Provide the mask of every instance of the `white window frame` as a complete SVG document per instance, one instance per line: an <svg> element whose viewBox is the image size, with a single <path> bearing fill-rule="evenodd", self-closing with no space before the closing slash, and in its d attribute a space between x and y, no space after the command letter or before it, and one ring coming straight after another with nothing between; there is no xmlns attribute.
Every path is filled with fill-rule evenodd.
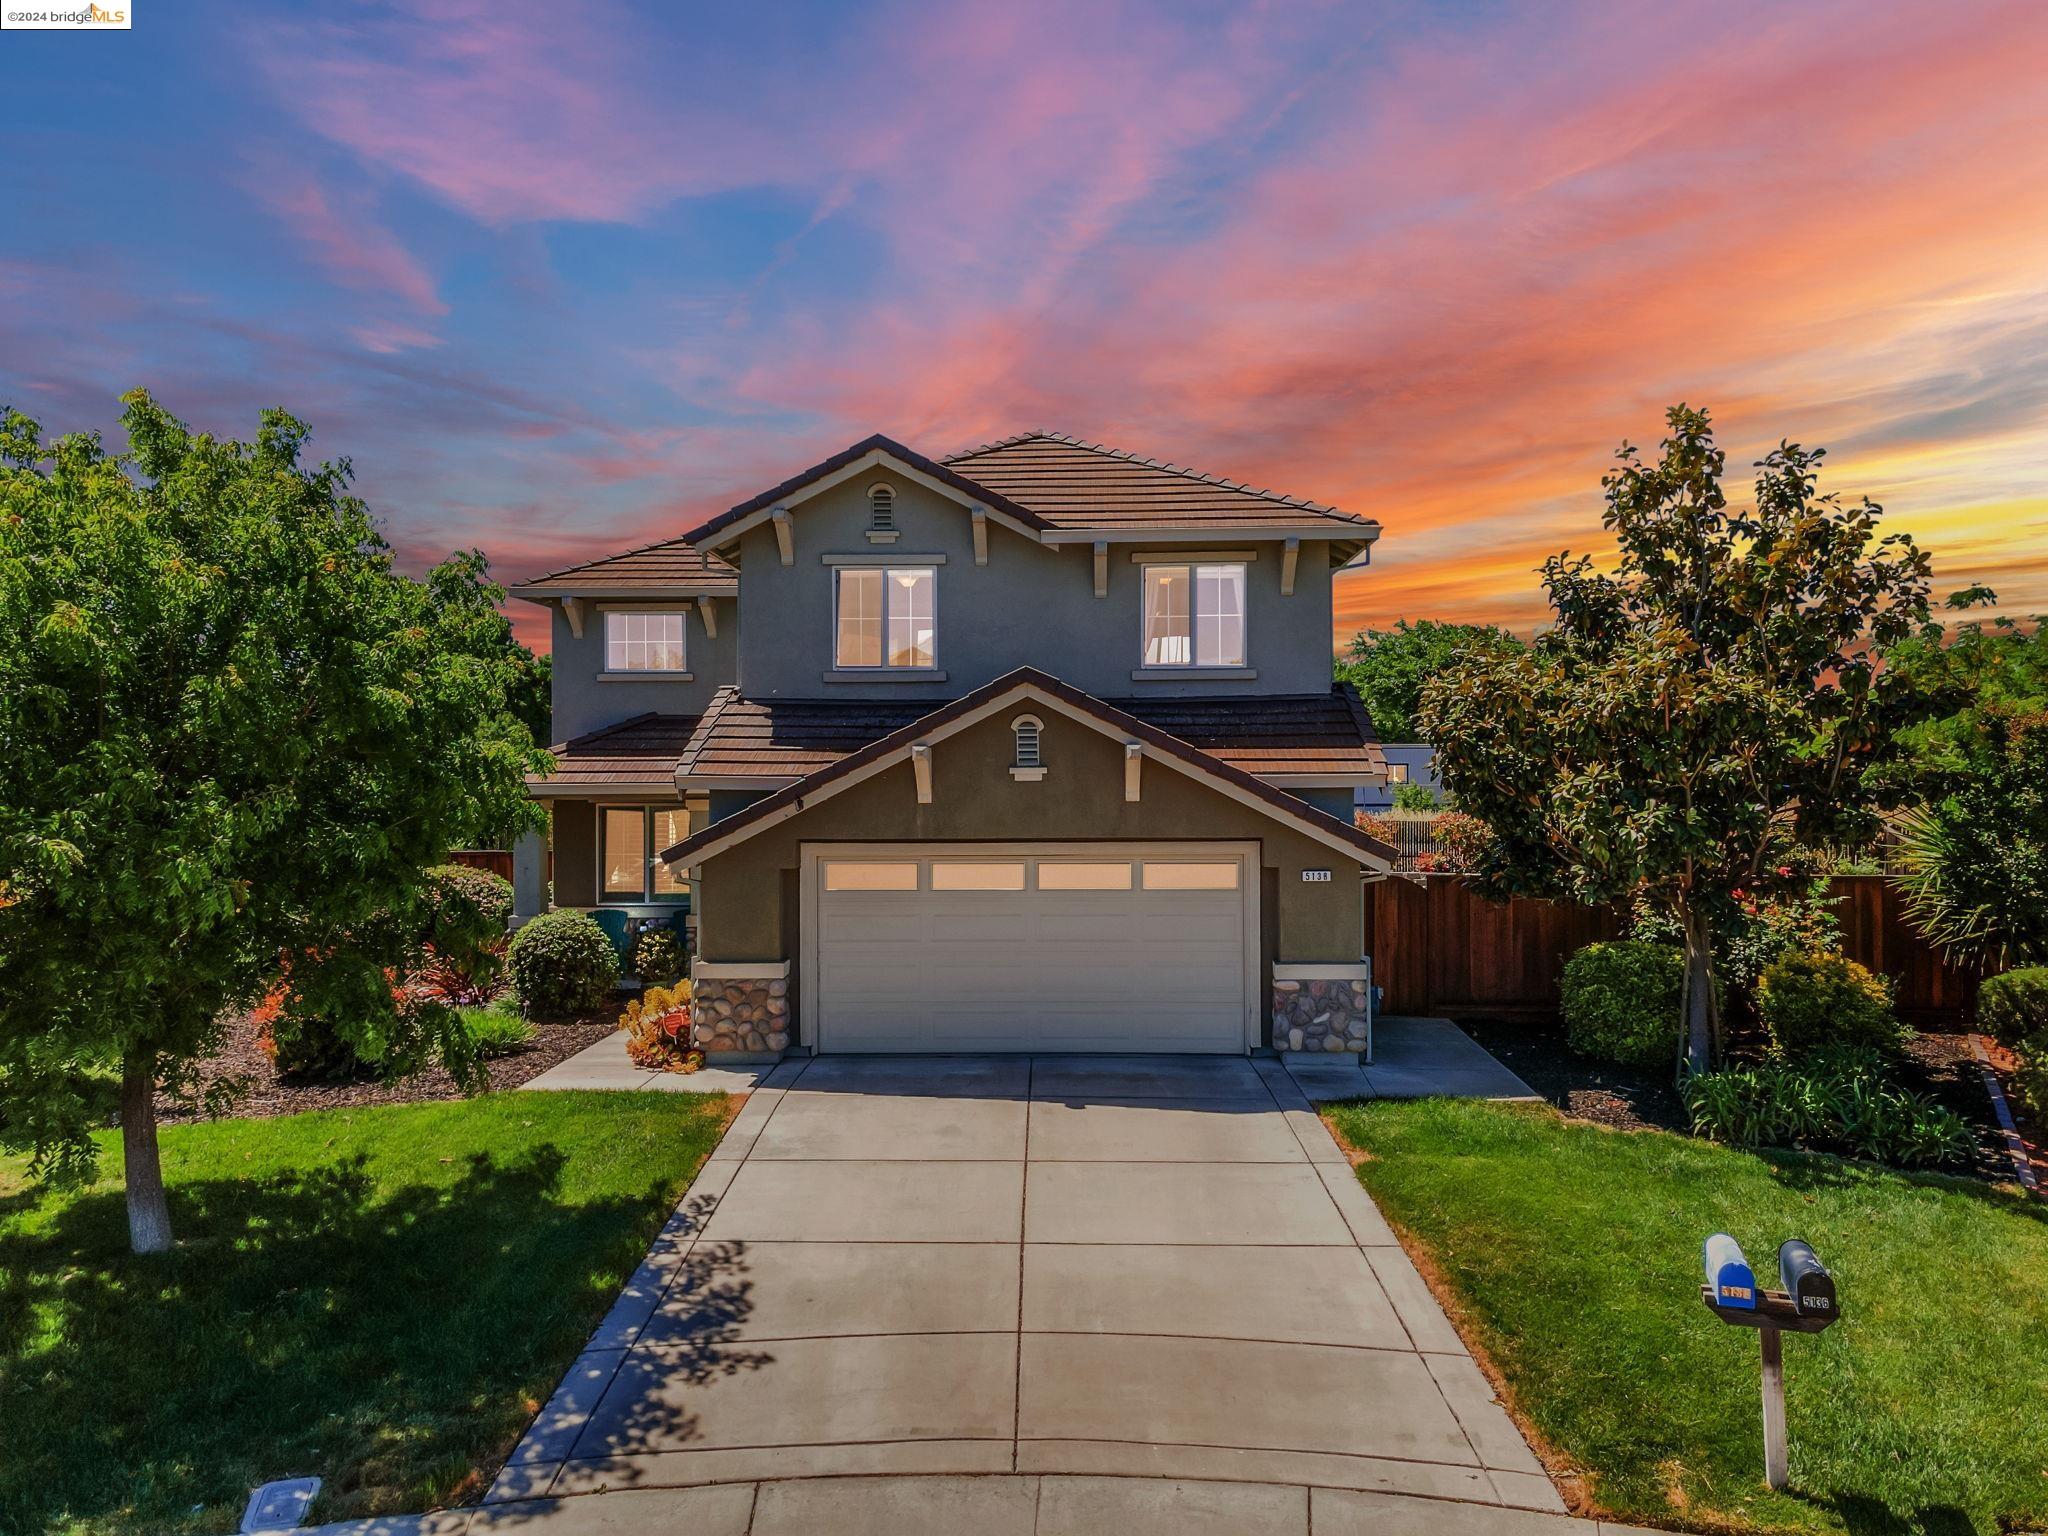
<svg viewBox="0 0 2048 1536"><path fill-rule="evenodd" d="M1239 670L1249 667L1250 591L1248 562L1243 560L1157 561L1149 560L1143 565L1139 596L1139 670L1144 673L1161 673ZM1234 568L1242 601L1240 651L1235 661L1202 661L1200 593L1201 572ZM1188 660L1181 662L1155 662L1149 659L1152 579L1167 572L1179 572L1185 576L1188 604Z"/></svg>
<svg viewBox="0 0 2048 1536"><path fill-rule="evenodd" d="M868 674L890 673L909 677L938 675L938 566L907 561L899 564L845 564L833 566L831 644L832 665L835 671ZM877 574L881 577L880 643L879 660L876 664L844 662L840 654L840 609L844 578L848 573ZM932 601L930 659L920 664L891 663L890 654L891 593L895 590L894 576L912 573L929 578Z"/></svg>
<svg viewBox="0 0 2048 1536"><path fill-rule="evenodd" d="M603 674L616 677L640 677L652 679L680 679L689 676L687 609L607 607L601 611L603 622ZM634 667L613 665L613 621L657 619L672 619L677 627L678 666L673 667ZM635 642L628 638L619 643L629 646ZM643 639L640 644L651 643Z"/></svg>
<svg viewBox="0 0 2048 1536"><path fill-rule="evenodd" d="M685 876L680 891L656 893L654 889L654 868L661 850L656 846L653 833L654 813L680 811L694 823L697 813L688 802L660 802L654 803L610 801L596 803L595 839L597 900L599 906L646 906L679 907L687 904L694 909L694 884ZM622 811L640 813L642 845L642 884L638 896L607 890L605 876L608 860L606 819L608 814Z"/></svg>

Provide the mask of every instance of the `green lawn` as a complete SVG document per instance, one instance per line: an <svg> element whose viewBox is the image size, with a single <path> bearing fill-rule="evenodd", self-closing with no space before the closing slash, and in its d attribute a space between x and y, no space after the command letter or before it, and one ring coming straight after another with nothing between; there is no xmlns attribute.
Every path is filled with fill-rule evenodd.
<svg viewBox="0 0 2048 1536"><path fill-rule="evenodd" d="M1462 1325L1506 1375L1517 1411L1564 1460L1587 1474L1596 1502L1618 1517L1706 1530L1835 1531L1956 1536L2048 1526L2048 1206L1961 1180L1898 1174L1822 1156L1758 1155L1659 1132L1625 1134L1566 1120L1548 1108L1437 1100L1333 1107L1336 1126L1367 1158L1358 1173L1390 1218L1427 1252L1463 1307ZM1777 1243L1801 1235L1837 1273L1844 1320L1824 1335L1785 1339L1792 1489L1781 1496L1763 1487L1756 1338L1719 1322L1698 1301L1700 1242L1715 1229L1732 1232L1774 1286Z"/></svg>
<svg viewBox="0 0 2048 1536"><path fill-rule="evenodd" d="M503 1455L578 1349L715 1143L731 1107L723 1095L538 1092L166 1128L162 1143L178 1250L147 1261L127 1254L117 1146L110 1143L101 1181L82 1191L52 1191L27 1183L19 1160L0 1161L0 1530L9 1534L232 1531L251 1486L274 1476L315 1473L327 1480L316 1518L420 1509L479 1492L477 1473Z"/></svg>

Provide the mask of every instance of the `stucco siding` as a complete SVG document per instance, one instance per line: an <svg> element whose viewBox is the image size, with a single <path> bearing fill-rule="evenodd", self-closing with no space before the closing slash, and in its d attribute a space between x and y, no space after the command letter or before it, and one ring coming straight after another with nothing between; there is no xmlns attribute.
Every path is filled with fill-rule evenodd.
<svg viewBox="0 0 2048 1536"><path fill-rule="evenodd" d="M1053 548L1035 543L988 519L988 565L976 567L971 520L963 506L900 476L879 470L851 479L792 509L793 564L783 567L772 527L756 527L741 539L741 599L756 643L741 650L738 682L747 697L955 697L1023 665L1036 666L1102 698L1150 691L1168 694L1318 693L1330 688L1331 574L1326 541L1305 541L1300 548L1294 594L1280 596L1281 542L1224 533L1182 550L1257 552L1247 569L1247 664L1258 676L1207 681L1133 680L1142 658L1141 570L1131 554L1176 546L1115 544L1109 550L1107 596L1095 597L1092 549L1086 544ZM944 556L936 577L937 666L943 682L826 681L833 666L833 569L821 559L828 554L900 556L907 566L924 556ZM869 488L878 482L892 486L899 538L886 546L868 542Z"/></svg>
<svg viewBox="0 0 2048 1536"><path fill-rule="evenodd" d="M1143 763L1140 800L1125 800L1123 744L1073 720L1034 710L1043 719L1042 750L1047 773L1040 782L1017 782L1010 777L1013 741L1007 713L942 741L932 748L933 804L918 805L912 768L900 763L707 861L700 873L700 954L712 962L796 959L795 907L788 894L804 842L905 841L1258 841L1272 910L1266 914L1273 945L1266 962L1357 961L1362 943L1362 889L1359 862L1154 759ZM1328 882L1305 883L1303 869L1329 870Z"/></svg>
<svg viewBox="0 0 2048 1536"><path fill-rule="evenodd" d="M597 864L595 803L589 801L560 799L550 802L554 864L554 902L561 907L588 907L596 904Z"/></svg>
<svg viewBox="0 0 2048 1536"><path fill-rule="evenodd" d="M583 635L578 639L558 605L552 617L552 741L559 743L645 713L700 715L718 688L733 683L737 674L740 626L739 603L733 596L715 598L717 635L707 635L701 611L692 606L685 619L685 655L690 681L606 677L604 599L587 600ZM661 606L658 600L619 600L619 605L645 608Z"/></svg>

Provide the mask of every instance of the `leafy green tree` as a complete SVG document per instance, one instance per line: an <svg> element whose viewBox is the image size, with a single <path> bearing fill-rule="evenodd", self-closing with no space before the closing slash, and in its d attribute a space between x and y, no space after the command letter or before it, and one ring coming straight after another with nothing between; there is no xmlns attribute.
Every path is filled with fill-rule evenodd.
<svg viewBox="0 0 2048 1536"><path fill-rule="evenodd" d="M2021 966L2048 963L2048 712L2026 713L1995 703L1974 710L1968 733L1958 739L1962 762L1944 772L1945 790L1895 819L1899 840L1894 855L1909 921L1951 956L1967 963Z"/></svg>
<svg viewBox="0 0 2048 1536"><path fill-rule="evenodd" d="M1667 413L1670 434L1653 462L1625 443L1604 482L1605 524L1619 544L1612 570L1561 553L1541 568L1556 625L1524 651L1470 650L1426 687L1419 718L1449 792L1487 827L1478 873L1495 891L1645 905L1672 921L1685 945L1685 1056L1698 1070L1720 1051L1720 1017L1711 964L1713 933L1738 892L1765 893L1797 882L1797 848L1864 844L1891 802L1885 772L1905 751L1899 733L1927 708L1911 678L1874 660L1927 622L1928 561L1905 534L1877 537L1881 509L1866 500L1851 506L1817 489L1822 452L1784 442L1757 465L1754 509L1730 511L1721 485L1725 463L1706 413L1680 405Z"/></svg>
<svg viewBox="0 0 2048 1536"><path fill-rule="evenodd" d="M399 575L342 463L302 466L307 428L281 411L266 412L251 444L194 435L141 391L124 398L129 457L112 457L87 433L44 442L37 424L11 411L0 426L0 1136L31 1147L43 1172L88 1166L110 1079L117 1081L132 1247L151 1253L172 1241L156 1146L154 1091L188 1086L192 1064L217 1039L224 1011L257 997L287 959L296 1009L333 1020L364 1057L400 1066L439 1056L461 1073L472 1067L465 1039L449 1009L404 1006L389 981L429 926L421 872L480 827L530 817L522 776L548 763L506 708L522 663L480 554L457 555L418 581Z"/></svg>
<svg viewBox="0 0 2048 1536"><path fill-rule="evenodd" d="M1401 618L1391 630L1363 630L1354 636L1345 655L1336 661L1335 676L1357 688L1382 742L1420 741L1417 713L1422 687L1466 650L1516 650L1521 644L1510 632L1493 626L1423 620L1412 624Z"/></svg>

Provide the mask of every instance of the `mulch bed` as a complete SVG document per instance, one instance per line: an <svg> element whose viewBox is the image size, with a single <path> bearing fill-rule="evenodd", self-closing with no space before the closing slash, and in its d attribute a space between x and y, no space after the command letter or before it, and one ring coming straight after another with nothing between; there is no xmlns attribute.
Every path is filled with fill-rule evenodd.
<svg viewBox="0 0 2048 1536"><path fill-rule="evenodd" d="M1591 1061L1574 1055L1567 1046L1561 1024L1554 1021L1459 1020L1462 1028L1525 1081L1534 1091L1569 1116L1627 1130L1655 1128L1690 1133L1690 1122L1668 1071L1644 1071ZM1914 1036L1900 1074L1901 1084L1955 1110L1975 1133L1976 1153L1970 1167L1958 1171L1993 1182L2012 1182L2014 1171L1966 1034L1929 1032ZM2048 1162L2042 1155L2041 1127L2030 1123L2021 1105L2012 1105L2022 1135L2034 1151L2037 1175L2048 1185ZM1760 1044L1738 1028L1730 1043L1737 1059L1754 1055Z"/></svg>
<svg viewBox="0 0 2048 1536"><path fill-rule="evenodd" d="M336 1081L300 1081L281 1078L268 1054L259 1045L259 1028L244 1014L230 1021L217 1052L198 1064L197 1079L199 1086L240 1082L240 1090L225 1112L233 1117L264 1118L313 1110L455 1099L465 1096L446 1071L436 1068L390 1083L373 1077ZM609 1035L618 1027L616 1011L565 1023L539 1025L535 1042L523 1051L485 1064L491 1090L515 1088ZM204 1108L193 1100L159 1095L157 1109L164 1122L206 1119Z"/></svg>

